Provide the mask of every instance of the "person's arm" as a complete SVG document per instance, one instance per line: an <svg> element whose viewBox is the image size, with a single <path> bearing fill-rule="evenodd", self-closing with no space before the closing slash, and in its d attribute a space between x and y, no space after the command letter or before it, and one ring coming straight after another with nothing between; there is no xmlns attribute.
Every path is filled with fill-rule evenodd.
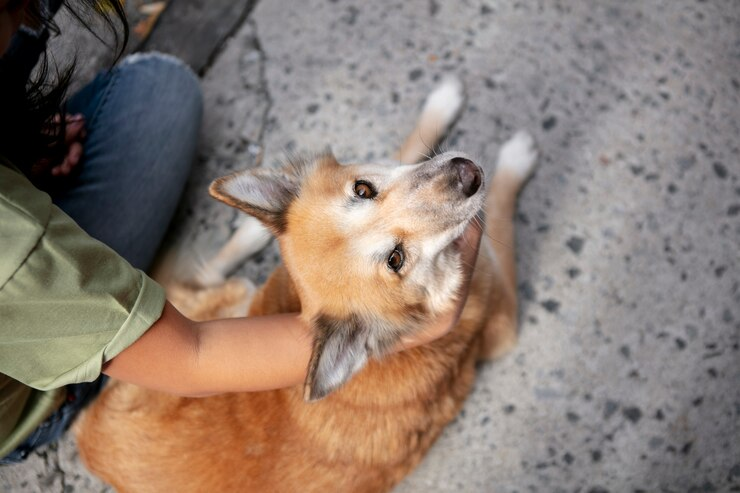
<svg viewBox="0 0 740 493"><path fill-rule="evenodd" d="M243 391L257 391L294 386L304 382L312 348L312 336L309 327L295 314L287 314L197 322L188 319L167 303L159 320L138 340L106 364L102 372L112 377L149 388L181 395L201 396L224 392ZM401 350L427 343L446 334L455 326L463 308L478 250L481 232L478 225L468 227L460 241L465 276L458 303L453 311L440 317L418 334L404 339L395 350Z"/></svg>
<svg viewBox="0 0 740 493"><path fill-rule="evenodd" d="M232 391L255 391L292 386L303 382L311 351L311 338L308 329L296 314L283 314L260 317L238 318L201 322L194 322L182 315L168 301L159 320L139 339L104 366L103 372L112 377L149 388L182 395L199 396Z"/></svg>

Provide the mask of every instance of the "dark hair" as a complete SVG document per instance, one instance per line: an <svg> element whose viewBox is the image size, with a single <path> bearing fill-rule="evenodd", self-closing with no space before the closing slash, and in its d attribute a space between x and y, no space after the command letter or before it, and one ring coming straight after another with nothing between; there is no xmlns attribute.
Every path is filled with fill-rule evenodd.
<svg viewBox="0 0 740 493"><path fill-rule="evenodd" d="M58 35L61 31L52 18L56 10L63 7L86 29L102 40L92 27L95 17L100 18L113 35L113 48L116 53L116 60L121 56L128 40L128 26L122 0L50 0L42 6L39 1L31 1L24 14L26 23L38 28L39 38L26 35L29 43L37 43L41 56L35 69L29 65L28 56L12 56L9 50L0 60L0 154L29 175L32 166L42 158L56 159L65 152L63 143L64 135L64 118L59 126L48 125L55 114L63 113L65 96L75 69L76 59L63 68L50 63L46 51L46 41L49 35ZM36 63L35 54L30 63Z"/></svg>

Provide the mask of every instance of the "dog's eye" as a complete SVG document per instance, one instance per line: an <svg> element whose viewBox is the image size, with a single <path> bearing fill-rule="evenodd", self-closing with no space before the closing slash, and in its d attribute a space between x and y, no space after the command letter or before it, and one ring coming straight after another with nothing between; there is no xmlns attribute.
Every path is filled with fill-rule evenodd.
<svg viewBox="0 0 740 493"><path fill-rule="evenodd" d="M355 183L354 187L354 191L357 196L363 199L371 199L375 197L377 193L372 185L368 182L360 180Z"/></svg>
<svg viewBox="0 0 740 493"><path fill-rule="evenodd" d="M388 258L387 264L394 272L398 272L402 267L404 263L405 257L402 247L399 244L393 251Z"/></svg>

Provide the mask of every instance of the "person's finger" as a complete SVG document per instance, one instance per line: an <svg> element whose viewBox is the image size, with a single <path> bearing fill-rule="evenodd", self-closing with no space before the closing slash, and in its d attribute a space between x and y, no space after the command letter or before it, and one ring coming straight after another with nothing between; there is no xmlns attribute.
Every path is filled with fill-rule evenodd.
<svg viewBox="0 0 740 493"><path fill-rule="evenodd" d="M70 166L75 167L80 161L82 156L83 150L83 145L79 142L75 142L70 145L65 160L69 162Z"/></svg>
<svg viewBox="0 0 740 493"><path fill-rule="evenodd" d="M475 219L468 225L463 234L463 238L466 244L469 248L464 249L466 253L470 253L477 252L479 247L483 232L484 224Z"/></svg>
<svg viewBox="0 0 740 493"><path fill-rule="evenodd" d="M66 176L70 174L72 167L66 157L65 160L59 165L52 169L52 176Z"/></svg>
<svg viewBox="0 0 740 493"><path fill-rule="evenodd" d="M397 350L407 349L431 342L449 333L454 327L459 318L459 314L454 311L438 316L436 320L426 325L422 330L401 336Z"/></svg>
<svg viewBox="0 0 740 493"><path fill-rule="evenodd" d="M77 121L84 121L84 115L80 113L75 113L77 114L69 114L65 115L65 119L67 123L71 123Z"/></svg>
<svg viewBox="0 0 740 493"><path fill-rule="evenodd" d="M81 159L83 148L81 144L75 141L70 147L62 163L52 168L51 172L52 176L66 176L70 174L74 168L74 167L78 165Z"/></svg>
<svg viewBox="0 0 740 493"><path fill-rule="evenodd" d="M84 119L80 120L75 120L68 123L66 127L65 139L65 143L69 146L72 142L84 140L83 133L85 132Z"/></svg>
<svg viewBox="0 0 740 493"><path fill-rule="evenodd" d="M485 224L481 213L479 216L471 221L466 228L460 238L456 240L460 251L463 268L466 273L471 273L476 261Z"/></svg>

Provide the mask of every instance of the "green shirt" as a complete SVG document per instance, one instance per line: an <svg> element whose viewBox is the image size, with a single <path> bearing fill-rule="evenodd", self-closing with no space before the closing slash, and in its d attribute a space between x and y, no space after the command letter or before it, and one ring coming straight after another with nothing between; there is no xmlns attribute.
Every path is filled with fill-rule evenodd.
<svg viewBox="0 0 740 493"><path fill-rule="evenodd" d="M100 375L102 366L138 339L161 315L165 300L164 290L141 271L134 268L107 246L89 236L70 218L52 203L50 197L37 189L20 173L0 157L0 457L7 455L58 407L64 396L63 385L93 381Z"/></svg>

